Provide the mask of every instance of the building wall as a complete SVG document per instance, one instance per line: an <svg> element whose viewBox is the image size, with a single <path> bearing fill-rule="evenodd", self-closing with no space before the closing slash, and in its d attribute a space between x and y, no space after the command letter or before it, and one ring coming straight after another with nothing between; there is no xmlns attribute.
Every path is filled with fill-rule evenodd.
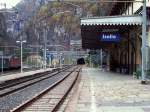
<svg viewBox="0 0 150 112"><path fill-rule="evenodd" d="M141 69L141 62L142 64L141 60L142 62L141 58L142 60L141 53L141 41L142 43L141 39L141 35L140 31L141 33L141 28L140 27L138 28L135 27L134 29L130 30L130 37L128 38L132 38L133 36L131 36L131 33L134 33L135 34L134 38L135 36L136 42L136 71L142 70ZM148 52L147 50L148 55L147 53L149 59L147 59L149 65L150 61L150 56L149 58L150 50L150 27L148 27L148 38L149 44L148 42L149 48ZM129 60L130 68L132 68L131 65L131 59L132 53L131 55L132 48L130 45L130 51L129 49L130 53ZM150 69L149 67L148 69Z"/></svg>
<svg viewBox="0 0 150 112"><path fill-rule="evenodd" d="M132 5L129 6L126 11L123 13L123 15L126 15L127 14L127 15L132 15L137 12L136 11L141 8L141 6L143 6L143 3L140 3L140 2L135 2L133 3L133 8ZM147 0L147 7L150 7L150 1ZM138 0L138 1L141 1L142 2L143 0ZM134 1L137 1L137 0L134 0ZM134 10L132 11L132 10ZM133 13L132 13L133 12Z"/></svg>
<svg viewBox="0 0 150 112"><path fill-rule="evenodd" d="M135 28L132 30L130 30L130 33L133 32L137 35L135 37L136 39L136 71L142 70L141 69L141 38L140 40L142 31L140 27L136 29ZM132 15L136 13L143 5L143 3L135 2L134 2L132 6L131 4L123 14L124 15ZM148 44L150 48L150 25L148 28L148 35L147 40L148 38ZM131 49L132 49L130 45L130 51L129 49L130 53L129 60L129 64L132 64L131 63L131 57L132 53L131 55ZM147 7L150 7L150 1L148 0L147 1ZM137 1L142 1L141 2L144 0L139 0ZM131 65L130 65L130 69L131 67ZM136 1L136 0L133 0L135 1Z"/></svg>

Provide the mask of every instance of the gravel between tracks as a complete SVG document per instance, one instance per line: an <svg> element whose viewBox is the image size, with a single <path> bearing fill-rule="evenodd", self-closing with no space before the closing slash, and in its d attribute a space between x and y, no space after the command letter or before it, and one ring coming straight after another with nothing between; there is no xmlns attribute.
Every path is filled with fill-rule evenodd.
<svg viewBox="0 0 150 112"><path fill-rule="evenodd" d="M42 96L30 105L27 107L22 111L20 112L42 112L40 111L49 112L53 112L53 110L55 107L61 100L66 93L68 91L75 80L77 76L78 73L77 72L73 72L73 73L69 75L66 79L54 88L52 89L44 95Z"/></svg>
<svg viewBox="0 0 150 112"><path fill-rule="evenodd" d="M8 112L14 108L15 107L21 104L25 101L31 98L38 93L51 85L55 82L59 80L60 78L64 77L65 74L66 76L66 72L62 72L58 74L57 75L50 78L46 79L45 80L38 83L32 85L21 90L14 92L14 93L0 98L0 112Z"/></svg>

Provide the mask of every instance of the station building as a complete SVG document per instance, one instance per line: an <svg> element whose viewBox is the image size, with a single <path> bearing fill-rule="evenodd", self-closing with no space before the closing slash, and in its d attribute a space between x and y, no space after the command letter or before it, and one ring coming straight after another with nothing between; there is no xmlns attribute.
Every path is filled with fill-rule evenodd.
<svg viewBox="0 0 150 112"><path fill-rule="evenodd" d="M131 74L134 72L139 72L141 69L141 58L142 52L141 54L142 36L142 13L143 3L137 2L130 2L126 3L122 2L117 2L113 4L113 8L111 10L109 14L109 16L102 17L82 18L81 19L81 27L82 43L82 47L85 49L102 49L109 54L108 56L107 65L111 71L117 71L122 72L123 70L127 73ZM149 51L150 43L150 1L148 0L147 3L147 51ZM150 62L150 60L148 57L147 61ZM147 54L149 57L149 52Z"/></svg>

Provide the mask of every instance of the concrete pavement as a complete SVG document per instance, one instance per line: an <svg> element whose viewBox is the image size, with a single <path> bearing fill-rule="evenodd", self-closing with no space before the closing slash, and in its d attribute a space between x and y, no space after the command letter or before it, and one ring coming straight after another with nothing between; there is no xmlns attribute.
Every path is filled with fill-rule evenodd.
<svg viewBox="0 0 150 112"><path fill-rule="evenodd" d="M2 82L15 79L19 78L33 75L39 73L43 73L48 71L52 71L54 69L52 68L46 68L48 69L43 69L31 71L21 73L17 73L3 76L0 76L0 82Z"/></svg>
<svg viewBox="0 0 150 112"><path fill-rule="evenodd" d="M84 67L81 74L81 80L78 87L68 105L69 106L67 107L72 106L73 110L69 110L69 108L66 108L66 112L150 112L150 85L142 85L140 84L140 80L135 79L134 80L132 76L128 75L120 74L105 72L100 71L99 69Z"/></svg>

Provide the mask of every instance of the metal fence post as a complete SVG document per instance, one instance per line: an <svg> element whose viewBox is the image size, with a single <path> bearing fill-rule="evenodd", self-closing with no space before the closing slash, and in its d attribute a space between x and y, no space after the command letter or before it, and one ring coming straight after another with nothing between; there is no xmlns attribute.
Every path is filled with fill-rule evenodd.
<svg viewBox="0 0 150 112"><path fill-rule="evenodd" d="M4 64L3 55L2 53L2 64L1 62L2 65L1 66L2 68L1 71L3 75L3 69L4 67L3 62Z"/></svg>

